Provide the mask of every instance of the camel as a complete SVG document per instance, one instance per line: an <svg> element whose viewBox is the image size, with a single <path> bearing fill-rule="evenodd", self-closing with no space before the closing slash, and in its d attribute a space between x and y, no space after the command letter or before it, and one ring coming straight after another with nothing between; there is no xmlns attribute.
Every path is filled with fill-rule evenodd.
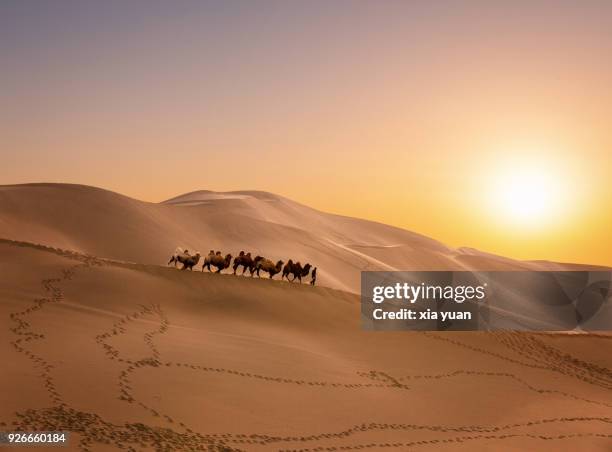
<svg viewBox="0 0 612 452"><path fill-rule="evenodd" d="M217 268L216 273L220 273L224 269L229 267L231 262L232 257L231 254L227 254L224 258L219 250L215 253L211 250L208 256L206 256L202 269L203 272L205 267L212 273L211 265Z"/></svg>
<svg viewBox="0 0 612 452"><path fill-rule="evenodd" d="M292 283L297 277L300 283L302 282L302 277L307 276L312 266L308 262L303 268L299 262L295 263L290 259L284 267L281 279L285 277L289 280L289 274L293 274Z"/></svg>
<svg viewBox="0 0 612 452"><path fill-rule="evenodd" d="M251 252L244 254L244 251L241 251L238 257L235 258L233 267L235 275L237 270L241 266L243 266L243 272L240 274L244 275L248 269L251 277L253 277L255 273L257 263L264 258L262 256L258 255L254 258L251 257Z"/></svg>
<svg viewBox="0 0 612 452"><path fill-rule="evenodd" d="M310 270L312 267L312 265L308 263L306 263L302 269L302 270L301 274L297 275L297 277L300 283L302 282L301 278L306 276L309 274ZM294 273L294 280L296 276Z"/></svg>
<svg viewBox="0 0 612 452"><path fill-rule="evenodd" d="M199 252L198 251L195 255L187 257L187 258L182 261L183 265L182 269L180 270L186 270L187 268L192 271L193 267L197 265L199 261L201 256Z"/></svg>
<svg viewBox="0 0 612 452"><path fill-rule="evenodd" d="M233 270L233 274L236 275L236 271L241 265L243 268L241 275L244 275L247 269L250 271L251 276L253 276L255 265L255 260L251 256L250 252L246 253L246 255L244 251L240 251L239 255L234 259ZM260 256L256 256L260 258Z"/></svg>
<svg viewBox="0 0 612 452"><path fill-rule="evenodd" d="M168 262L167 265L174 263L175 268L179 263L183 264L182 270L189 268L191 271L193 266L194 266L198 263L201 255L198 251L194 256L190 255L188 250L184 250L178 246Z"/></svg>
<svg viewBox="0 0 612 452"><path fill-rule="evenodd" d="M262 270L265 272L269 273L269 278L272 279L275 274L281 272L283 264L283 260L279 260L275 265L271 260L264 258L259 259L254 267L258 277L260 277L260 271Z"/></svg>
<svg viewBox="0 0 612 452"><path fill-rule="evenodd" d="M262 256L258 255L253 259L253 262L250 268L249 269L251 278L252 277L253 277L255 273L256 268L258 263L264 259L266 259Z"/></svg>
<svg viewBox="0 0 612 452"><path fill-rule="evenodd" d="M174 263L175 268L179 262L179 256L183 257L184 256L190 256L189 252L188 250L184 250L180 247L177 247L171 257L167 264L168 265Z"/></svg>
<svg viewBox="0 0 612 452"><path fill-rule="evenodd" d="M294 266L292 259L289 259L287 263L284 265L281 277L281 279L284 279L286 276L288 280L288 276L291 272Z"/></svg>

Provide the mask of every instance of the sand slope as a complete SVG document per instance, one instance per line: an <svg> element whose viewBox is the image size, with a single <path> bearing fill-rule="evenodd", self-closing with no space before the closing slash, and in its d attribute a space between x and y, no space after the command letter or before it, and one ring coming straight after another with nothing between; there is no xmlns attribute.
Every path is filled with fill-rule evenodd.
<svg viewBox="0 0 612 452"><path fill-rule="evenodd" d="M144 450L196 450L205 448L255 450L348 450L366 448L373 450L610 450L612 439L612 360L609 336L454 333L378 333L359 331L358 296L331 289L231 276L184 272L158 266L113 262L33 245L0 242L0 356L4 357L0 385L13 390L0 392L0 430L29 429L66 429L76 433L70 449L93 450L113 450L120 446Z"/></svg>
<svg viewBox="0 0 612 452"><path fill-rule="evenodd" d="M320 285L358 293L361 270L405 270L460 269L503 270L545 268L552 264L521 262L468 249L452 249L432 239L401 229L374 222L324 213L270 193L247 191L224 193L201 191L180 196L159 204L143 202L101 189L86 186L63 184L28 184L0 187L0 237L50 245L103 257L141 263L164 264L177 246L204 252L213 249L236 254L243 249L275 260L290 258L318 266Z"/></svg>

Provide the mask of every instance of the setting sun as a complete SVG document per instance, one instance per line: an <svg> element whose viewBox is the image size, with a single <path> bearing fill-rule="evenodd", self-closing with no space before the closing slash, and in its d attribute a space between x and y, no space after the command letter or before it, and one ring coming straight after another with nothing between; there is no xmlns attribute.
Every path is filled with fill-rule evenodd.
<svg viewBox="0 0 612 452"><path fill-rule="evenodd" d="M513 168L499 178L497 189L494 194L500 213L513 223L529 224L531 225L544 223L557 213L558 206L555 200L559 197L558 188L555 179L551 173L539 168L527 168Z"/></svg>

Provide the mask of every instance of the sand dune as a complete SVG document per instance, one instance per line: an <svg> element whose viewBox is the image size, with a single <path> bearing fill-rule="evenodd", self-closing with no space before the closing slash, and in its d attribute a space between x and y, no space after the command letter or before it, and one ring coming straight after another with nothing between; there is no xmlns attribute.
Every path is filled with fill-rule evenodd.
<svg viewBox="0 0 612 452"><path fill-rule="evenodd" d="M258 192L195 192L154 205L91 187L51 184L0 186L0 355L3 359L0 399L0 430L68 430L74 435L69 450L277 450L527 450L609 450L612 439L612 362L609 336L589 334L449 333L367 332L360 329L359 270L570 268L565 264L515 261L469 249L452 249L427 237L373 222L323 213L273 194ZM177 270L164 265L176 245L206 251L212 248L232 252L247 249L273 259L290 257L318 265L321 286Z"/></svg>
<svg viewBox="0 0 612 452"><path fill-rule="evenodd" d="M176 246L206 252L210 249L218 249L235 254L243 249L264 255L273 260L290 258L317 265L320 285L358 293L361 270L405 270L460 269L501 270L546 268L547 263L521 262L468 249L452 249L430 238L401 229L374 222L324 213L274 194L252 191L220 192L200 191L180 196L159 204L143 202L101 189L85 186L62 184L28 184L0 187L0 237L54 246L102 257L149 264L164 264Z"/></svg>
<svg viewBox="0 0 612 452"><path fill-rule="evenodd" d="M377 333L360 331L358 296L341 291L284 282L185 272L159 266L109 261L40 246L5 241L0 244L1 299L0 342L3 370L0 374L2 387L16 390L0 392L0 429L65 429L73 432L72 450L112 450L120 446L142 450L196 450L200 448L256 450L418 450L608 450L612 440L612 375L608 336L459 333Z"/></svg>

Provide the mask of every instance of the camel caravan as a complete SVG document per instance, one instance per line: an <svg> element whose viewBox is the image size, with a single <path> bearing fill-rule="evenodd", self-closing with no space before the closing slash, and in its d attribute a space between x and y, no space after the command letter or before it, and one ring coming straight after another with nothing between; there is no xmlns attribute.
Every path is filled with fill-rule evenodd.
<svg viewBox="0 0 612 452"><path fill-rule="evenodd" d="M271 260L259 255L253 258L250 252L246 253L242 251L234 258L232 266L232 254L224 255L219 251L210 250L209 254L203 258L202 271L206 268L209 272L213 272L212 267L215 269L214 273L220 273L231 266L233 270L233 275L236 275L238 270L242 267L241 275L244 275L248 271L251 277L256 276L261 278L261 272L267 273L270 279L282 272L281 279L286 279L292 282L297 279L299 283L310 274L311 278L310 285L316 285L317 269L307 262L303 267L300 262L294 262L291 258L285 264L281 259L275 263ZM182 263L182 270L191 270L198 265L202 257L200 253L190 254L188 250L177 248L166 265L174 264L175 267Z"/></svg>

